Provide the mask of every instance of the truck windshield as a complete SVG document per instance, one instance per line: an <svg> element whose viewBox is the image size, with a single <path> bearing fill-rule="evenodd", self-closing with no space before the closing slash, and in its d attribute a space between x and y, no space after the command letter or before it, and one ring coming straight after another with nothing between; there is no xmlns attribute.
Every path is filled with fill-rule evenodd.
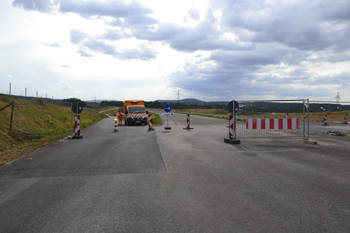
<svg viewBox="0 0 350 233"><path fill-rule="evenodd" d="M129 107L129 113L145 113L145 108L143 107Z"/></svg>

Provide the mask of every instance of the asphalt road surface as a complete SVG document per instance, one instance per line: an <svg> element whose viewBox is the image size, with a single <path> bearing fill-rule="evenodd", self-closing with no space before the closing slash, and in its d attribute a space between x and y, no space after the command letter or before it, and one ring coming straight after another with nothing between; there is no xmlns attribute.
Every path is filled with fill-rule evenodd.
<svg viewBox="0 0 350 233"><path fill-rule="evenodd" d="M119 132L114 132L114 118L105 119L82 131L84 138L72 140L66 139L36 151L6 166L0 167L0 232L183 232L350 232L350 138L326 136L317 139L318 145L306 144L296 138L288 139L242 139L239 145L224 144L224 138L228 137L227 121L223 120L196 116L191 116L191 126L194 130L183 130L186 125L186 115L176 114L169 118L170 131L163 130L166 123L166 117L162 117L165 124L155 127L155 131L148 131L148 126L119 126Z"/></svg>

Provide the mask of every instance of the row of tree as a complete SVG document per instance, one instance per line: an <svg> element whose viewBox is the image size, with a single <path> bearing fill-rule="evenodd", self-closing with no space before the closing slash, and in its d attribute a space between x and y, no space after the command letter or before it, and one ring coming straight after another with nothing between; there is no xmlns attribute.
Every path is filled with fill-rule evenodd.
<svg viewBox="0 0 350 233"><path fill-rule="evenodd" d="M251 112L274 112L278 113L299 112L303 112L303 107L302 103L292 103L270 102L250 102L246 103L240 103L240 111ZM186 109L190 108L195 109L221 109L227 111L229 106L225 103L205 103L201 104L181 103L172 103L170 104L173 109ZM310 112L335 111L346 111L350 110L350 105L330 104L325 104L312 103L310 106ZM153 101L145 101L145 107L150 108L163 109L167 103L163 102ZM104 101L95 104L101 106L114 106L118 107L123 106L123 101ZM76 102L80 103L83 107L87 106L86 102L80 100L76 98L71 98L69 99L64 99L63 101L76 103Z"/></svg>

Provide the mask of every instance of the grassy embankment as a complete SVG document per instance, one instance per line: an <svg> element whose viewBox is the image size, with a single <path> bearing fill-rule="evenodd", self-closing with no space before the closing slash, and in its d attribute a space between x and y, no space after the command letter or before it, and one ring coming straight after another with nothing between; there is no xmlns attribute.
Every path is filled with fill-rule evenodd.
<svg viewBox="0 0 350 233"><path fill-rule="evenodd" d="M9 96L0 96L0 109L13 101L15 102L13 118L12 133L9 133L11 112L11 107L9 107L0 112L0 166L7 164L7 163L39 148L50 144L63 138L71 133L71 112L69 107L67 107L44 103L42 100L34 101L23 100L7 97ZM104 115L89 111L89 109L85 109L81 114L81 129L82 129L106 117ZM73 132L74 134L74 114L73 116Z"/></svg>
<svg viewBox="0 0 350 233"><path fill-rule="evenodd" d="M153 115L153 119L152 122L153 120L153 125L159 125L163 122L161 122L161 117L157 114L153 112L149 111L150 112L148 113Z"/></svg>

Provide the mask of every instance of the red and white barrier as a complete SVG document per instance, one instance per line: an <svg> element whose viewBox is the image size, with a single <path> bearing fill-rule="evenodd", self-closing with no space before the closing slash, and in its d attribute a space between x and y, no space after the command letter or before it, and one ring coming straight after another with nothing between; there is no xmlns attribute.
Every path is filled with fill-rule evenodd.
<svg viewBox="0 0 350 233"><path fill-rule="evenodd" d="M149 131L154 130L153 125L153 118L152 114L149 114L149 130L148 128Z"/></svg>
<svg viewBox="0 0 350 233"><path fill-rule="evenodd" d="M236 126L235 122L236 123L233 118L233 114L230 114L229 119L229 139L235 139L236 135Z"/></svg>
<svg viewBox="0 0 350 233"><path fill-rule="evenodd" d="M327 119L327 115L324 115L324 124L322 125L328 125Z"/></svg>
<svg viewBox="0 0 350 233"><path fill-rule="evenodd" d="M344 124L347 124L347 114L345 114L344 117Z"/></svg>
<svg viewBox="0 0 350 233"><path fill-rule="evenodd" d="M80 115L75 115L75 135L80 135Z"/></svg>
<svg viewBox="0 0 350 233"><path fill-rule="evenodd" d="M298 118L294 118L282 119L284 118L278 119L273 119L255 118L251 118L246 120L246 129L299 129L299 122Z"/></svg>
<svg viewBox="0 0 350 233"><path fill-rule="evenodd" d="M288 119L289 117L287 113L285 118Z"/></svg>
<svg viewBox="0 0 350 233"><path fill-rule="evenodd" d="M115 123L114 132L119 132L118 127L118 118L115 118Z"/></svg>
<svg viewBox="0 0 350 233"><path fill-rule="evenodd" d="M187 114L187 127L182 129L194 129L190 127L190 116L191 115Z"/></svg>

